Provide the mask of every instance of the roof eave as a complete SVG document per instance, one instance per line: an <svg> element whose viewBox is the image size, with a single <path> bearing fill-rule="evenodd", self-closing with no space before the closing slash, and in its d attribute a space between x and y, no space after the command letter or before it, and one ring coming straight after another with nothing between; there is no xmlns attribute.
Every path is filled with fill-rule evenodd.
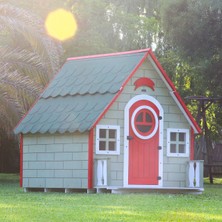
<svg viewBox="0 0 222 222"><path fill-rule="evenodd" d="M42 91L34 102L29 109L22 117L20 120L16 125L13 130L14 133L17 134L23 134L23 132L21 131L17 131L17 129L22 122L28 114L29 114L36 104L41 98L43 94L56 77L59 74L66 62L64 62L62 66L53 77L44 87L42 90Z"/></svg>
<svg viewBox="0 0 222 222"><path fill-rule="evenodd" d="M139 62L134 69L129 75L128 77L123 83L119 90L108 105L106 107L104 110L96 120L90 129L93 129L98 123L106 113L112 105L117 99L120 95L125 87L129 81L139 68L148 56L151 51L151 49L149 48L147 49L139 50L126 52L110 54L105 54L105 56L115 55L126 54L137 53L146 52L142 59Z"/></svg>
<svg viewBox="0 0 222 222"><path fill-rule="evenodd" d="M130 51L118 52L103 54L88 55L86 56L73 57L67 58L67 61L74 60L89 59L95 58L108 57L113 56L124 55L131 54L140 53L147 52L151 50L150 48L145 48L147 49L134 50Z"/></svg>
<svg viewBox="0 0 222 222"><path fill-rule="evenodd" d="M150 51L149 54L150 55L148 58L155 68L156 70L159 74L162 80L163 80L167 87L170 92L171 95L177 104L184 115L194 131L195 134L201 134L202 132L201 128L199 126L188 109L181 97L177 91L173 83L157 59L152 51Z"/></svg>

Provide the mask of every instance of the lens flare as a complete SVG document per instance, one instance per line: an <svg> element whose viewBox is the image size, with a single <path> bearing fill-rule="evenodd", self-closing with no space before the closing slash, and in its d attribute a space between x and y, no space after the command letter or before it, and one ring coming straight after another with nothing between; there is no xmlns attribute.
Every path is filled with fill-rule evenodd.
<svg viewBox="0 0 222 222"><path fill-rule="evenodd" d="M45 23L45 27L49 35L58 40L63 41L64 41L74 36L75 36L77 29L77 23L72 13L66 10L62 9L57 9L49 14L46 19Z"/></svg>

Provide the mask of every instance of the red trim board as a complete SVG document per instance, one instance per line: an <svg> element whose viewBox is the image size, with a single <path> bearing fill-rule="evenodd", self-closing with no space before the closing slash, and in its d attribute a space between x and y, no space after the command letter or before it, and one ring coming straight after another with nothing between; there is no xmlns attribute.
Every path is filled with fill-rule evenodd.
<svg viewBox="0 0 222 222"><path fill-rule="evenodd" d="M150 53L149 53L152 59L155 63L158 69L159 69L163 76L166 81L174 93L175 96L177 100L185 112L192 123L194 128L195 128L196 132L200 134L202 131L194 119L192 115L185 104L181 97L177 91L173 83L170 79L165 71L155 56L151 50Z"/></svg>
<svg viewBox="0 0 222 222"><path fill-rule="evenodd" d="M193 128L191 126L190 133L190 160L194 160L194 150L195 146L194 141L195 143L195 137Z"/></svg>
<svg viewBox="0 0 222 222"><path fill-rule="evenodd" d="M99 121L119 96L121 93L123 89L130 79L138 69L147 57L148 57L149 54L153 61L156 65L163 77L170 88L174 93L177 100L181 107L184 111L191 122L195 130L195 133L201 133L201 129L200 128L187 108L185 104L181 98L174 85L159 62L150 48L146 49L122 52L106 54L93 55L87 56L83 56L71 58L66 59L69 60L75 60L104 57L121 55L128 54L144 52L146 52L145 56L143 57L139 63L125 81L121 87L119 91L114 97L110 103L100 115L91 128L94 128ZM19 122L15 128L18 126L28 113L32 110L33 106L37 103L40 98L40 96L35 102L29 111L23 117ZM43 93L46 88L47 88L50 83L44 88ZM53 79L57 76L56 74ZM59 73L60 72L56 73L59 74Z"/></svg>
<svg viewBox="0 0 222 222"><path fill-rule="evenodd" d="M90 59L93 58L108 57L112 56L123 55L137 53L146 52L152 50L149 48L147 49L133 50L131 51L119 52L104 54L86 55L88 56L86 56L72 57L67 59L67 61L72 60Z"/></svg>
<svg viewBox="0 0 222 222"><path fill-rule="evenodd" d="M173 91L176 98L178 102L179 103L189 119L193 125L193 126L195 129L196 133L201 133L202 131L194 119L190 112L187 108L185 104L177 91L173 83L170 79L165 71L155 56L151 49L146 49L133 51L116 53L88 56L72 58L68 59L70 60L75 59L92 58L109 56L127 54L139 52L147 52L132 72L125 81L121 87L119 91L114 97L104 110L100 115L93 125L92 128L94 128L101 119L109 109L119 96L123 90L125 86L135 73L142 64L149 54L150 56L160 71L163 77L170 88Z"/></svg>
<svg viewBox="0 0 222 222"><path fill-rule="evenodd" d="M163 76L169 85L172 90L175 91L176 91L176 89L173 83L170 78L169 78L167 74L157 59L152 51L149 52L151 53L149 53L152 59L156 65L157 67L160 71Z"/></svg>
<svg viewBox="0 0 222 222"><path fill-rule="evenodd" d="M21 134L20 137L20 187L24 186L23 185L23 134Z"/></svg>
<svg viewBox="0 0 222 222"><path fill-rule="evenodd" d="M135 89L134 87L134 91L135 90L140 87L145 86L151 88L154 92L155 90L155 84L150 78L144 77L142 77L138 79L134 82Z"/></svg>
<svg viewBox="0 0 222 222"><path fill-rule="evenodd" d="M142 64L144 62L148 55L150 51L150 49L145 50L147 51L147 52L138 64L134 69L132 72L124 82L121 87L117 94L114 97L111 101L106 107L104 110L97 119L93 125L92 127L93 129L102 118L112 105L120 95L126 85L132 77Z"/></svg>

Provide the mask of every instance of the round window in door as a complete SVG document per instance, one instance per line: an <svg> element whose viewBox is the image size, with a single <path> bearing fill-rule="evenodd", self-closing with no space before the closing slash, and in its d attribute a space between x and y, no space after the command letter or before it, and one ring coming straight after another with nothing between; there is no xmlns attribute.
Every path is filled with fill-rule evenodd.
<svg viewBox="0 0 222 222"><path fill-rule="evenodd" d="M133 131L138 138L143 139L149 139L153 137L156 133L158 128L158 118L156 113L151 107L147 106L141 106L137 108L133 112L131 120L131 124Z"/></svg>

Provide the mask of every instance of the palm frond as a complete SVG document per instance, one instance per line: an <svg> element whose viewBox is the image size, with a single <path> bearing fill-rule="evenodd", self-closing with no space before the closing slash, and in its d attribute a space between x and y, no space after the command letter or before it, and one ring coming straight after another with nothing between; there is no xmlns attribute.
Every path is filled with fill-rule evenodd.
<svg viewBox="0 0 222 222"><path fill-rule="evenodd" d="M4 46L6 47L0 47L0 72L5 71L1 68L5 69L6 68L12 71L15 70L20 70L20 72L23 72L23 76L28 76L33 79L38 83L42 84L43 86L48 82L49 78L47 74L49 68L45 61L42 61L42 58L37 54L24 49L20 49L18 48L12 49L8 46Z"/></svg>
<svg viewBox="0 0 222 222"><path fill-rule="evenodd" d="M38 95L40 93L41 89L41 87L37 84L32 81L28 76L24 76L22 75L16 70L12 72L11 73L7 66L6 65L2 67L0 66L0 74L1 72L0 79L0 85L1 89L9 90L9 87L12 87L18 91L21 90L25 91L30 94L34 96ZM4 69L3 71L1 70ZM0 64L1 65L1 62Z"/></svg>
<svg viewBox="0 0 222 222"><path fill-rule="evenodd" d="M38 17L27 11L16 7L9 4L0 4L0 28L8 30L8 32L12 33L16 33L15 37L18 41L17 37L19 33L22 37L22 41L30 44L30 48L33 48L34 52L39 54L45 57L45 59L51 67L51 71L50 75L53 75L58 69L60 65L61 61L61 56L63 52L61 44L60 44L48 36L47 36L46 32L44 28L44 21L38 18Z"/></svg>
<svg viewBox="0 0 222 222"><path fill-rule="evenodd" d="M61 56L63 52L61 44L48 36L44 28L44 22L34 14L28 11L6 3L0 3L0 27L1 31L0 42L0 123L3 124L5 129L12 129L21 117L29 108L34 101L38 96L42 88L46 85L49 80L58 70L61 64Z"/></svg>
<svg viewBox="0 0 222 222"><path fill-rule="evenodd" d="M18 120L19 118L24 112L23 108L19 102L13 98L6 92L4 92L0 91L1 96L0 99L0 120L5 124L1 125L1 128L7 128L11 129Z"/></svg>

